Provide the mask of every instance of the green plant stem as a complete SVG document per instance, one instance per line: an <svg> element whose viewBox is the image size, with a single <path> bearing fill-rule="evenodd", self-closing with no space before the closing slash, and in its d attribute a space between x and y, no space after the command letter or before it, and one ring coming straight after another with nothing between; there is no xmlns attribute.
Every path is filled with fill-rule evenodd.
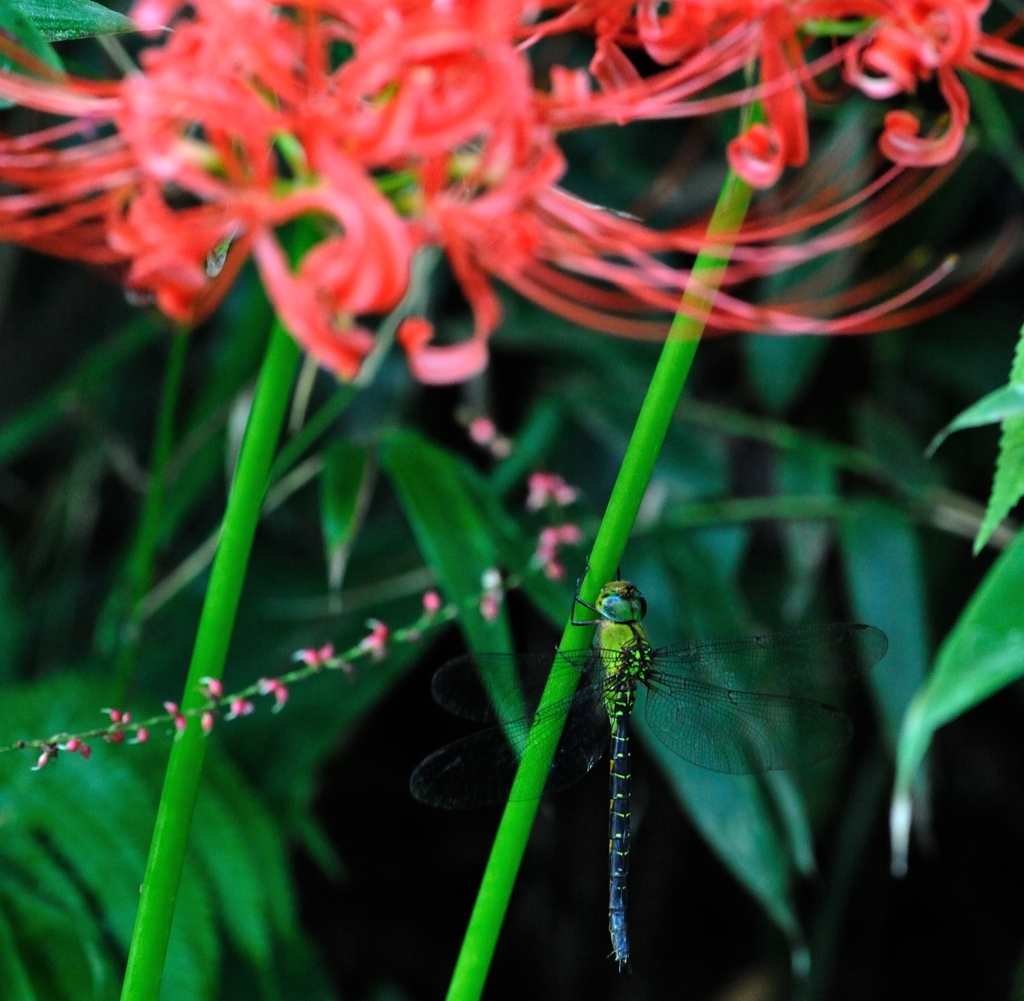
<svg viewBox="0 0 1024 1001"><path fill-rule="evenodd" d="M206 700L200 691L200 679L222 674L258 518L299 357L299 350L278 321L274 327L263 362L241 452L228 499L220 542L211 572L181 706L186 710ZM172 748L159 807L137 914L121 1001L157 1001L173 915L207 743L197 720L192 718Z"/></svg>
<svg viewBox="0 0 1024 1001"><path fill-rule="evenodd" d="M121 624L111 703L116 706L122 705L126 698L134 671L139 644L140 624L137 607L151 586L165 495L164 473L172 451L174 439L174 419L184 370L190 331L183 329L173 334L161 395L150 460L149 479L134 545L128 561L125 585L125 617Z"/></svg>
<svg viewBox="0 0 1024 1001"><path fill-rule="evenodd" d="M592 604L602 586L617 576L617 569L692 362L706 321L688 315L689 310L700 316L710 309L732 250L731 236L739 230L750 202L752 189L730 171L707 229L708 243L699 255L651 381L594 544L579 596ZM527 784L537 781L526 776L545 775L561 733L553 731L545 741L530 742L499 826L448 991L448 1001L476 1001L481 995L539 802L539 791ZM572 694L579 676L568 666L559 667L557 659L543 693L538 711ZM574 626L568 623L558 649L565 651L583 649L591 642L593 627Z"/></svg>

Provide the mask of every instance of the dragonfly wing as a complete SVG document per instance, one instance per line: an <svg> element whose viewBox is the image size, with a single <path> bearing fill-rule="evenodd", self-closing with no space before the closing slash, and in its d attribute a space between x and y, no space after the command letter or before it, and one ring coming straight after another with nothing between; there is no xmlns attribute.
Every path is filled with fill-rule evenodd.
<svg viewBox="0 0 1024 1001"><path fill-rule="evenodd" d="M607 745L609 728L598 686L588 678L573 695L547 708L544 713L492 727L449 744L424 759L414 771L410 781L411 792L417 800L437 807L461 809L500 804L509 800L522 756L532 746L549 739L559 726L562 730L553 760L546 776L525 774L513 798L519 800L532 799L567 788L581 779L602 755Z"/></svg>
<svg viewBox="0 0 1024 1001"><path fill-rule="evenodd" d="M852 724L846 715L835 707L814 700L725 688L690 679L659 678L656 671L648 684L645 714L650 729L670 750L698 766L719 772L748 773L797 767L825 759L848 743L852 735Z"/></svg>
<svg viewBox="0 0 1024 1001"><path fill-rule="evenodd" d="M582 674L589 673L595 656L590 650L564 653L514 654L487 653L466 655L445 663L434 674L431 687L434 700L448 711L465 718L483 722L524 717L534 711L556 655L560 664L569 665Z"/></svg>
<svg viewBox="0 0 1024 1001"><path fill-rule="evenodd" d="M655 660L660 673L711 685L744 691L809 698L826 698L839 682L851 680L878 663L886 654L888 643L884 633L871 626L846 623L790 630L768 635L721 639L694 640L655 650Z"/></svg>

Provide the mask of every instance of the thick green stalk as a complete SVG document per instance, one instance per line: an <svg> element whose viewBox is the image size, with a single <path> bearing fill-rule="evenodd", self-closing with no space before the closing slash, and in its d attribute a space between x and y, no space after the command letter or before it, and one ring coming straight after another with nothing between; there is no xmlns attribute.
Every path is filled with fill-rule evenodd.
<svg viewBox="0 0 1024 1001"><path fill-rule="evenodd" d="M204 700L199 690L200 677L221 677L255 531L268 480L268 475L285 414L300 351L278 322L268 345L226 509L221 536L203 606L183 698L185 710ZM157 1001L175 905L204 758L206 743L197 719L192 719L172 747L144 879L121 1001Z"/></svg>
<svg viewBox="0 0 1024 1001"><path fill-rule="evenodd" d="M128 692L138 652L140 625L137 608L151 585L165 494L164 472L172 451L174 435L174 420L185 363L189 338L187 330L179 330L173 335L162 389L149 466L149 480L134 544L128 562L124 591L123 621L119 622L118 653L111 703L116 706L123 704Z"/></svg>
<svg viewBox="0 0 1024 1001"><path fill-rule="evenodd" d="M601 587L617 576L617 569L706 323L685 314L683 306L700 315L709 311L733 247L730 238L741 227L753 191L730 171L707 229L708 243L697 258L680 309L673 322L631 437L589 559L589 569L581 588L581 599L593 603ZM448 1001L477 1001L481 994L539 802L533 776L546 774L560 735L554 731L545 742L533 743L524 755L510 801L502 816L447 995ZM542 696L540 709L572 694L579 677L570 667L559 669L556 661ZM567 624L559 648L564 651L583 649L590 643L593 627L580 627Z"/></svg>

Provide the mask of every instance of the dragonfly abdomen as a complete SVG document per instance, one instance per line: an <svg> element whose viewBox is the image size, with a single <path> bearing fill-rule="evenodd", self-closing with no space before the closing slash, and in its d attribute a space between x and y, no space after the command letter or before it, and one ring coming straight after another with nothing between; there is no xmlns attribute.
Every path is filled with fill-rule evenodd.
<svg viewBox="0 0 1024 1001"><path fill-rule="evenodd" d="M629 967L629 950L626 915L630 827L630 772L629 715L622 715L612 720L610 771L609 861L609 929L615 958L621 970Z"/></svg>

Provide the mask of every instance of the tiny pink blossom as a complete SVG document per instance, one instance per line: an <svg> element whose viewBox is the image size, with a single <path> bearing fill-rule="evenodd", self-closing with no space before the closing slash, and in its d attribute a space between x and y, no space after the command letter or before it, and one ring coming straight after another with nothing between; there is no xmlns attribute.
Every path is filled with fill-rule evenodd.
<svg viewBox="0 0 1024 1001"><path fill-rule="evenodd" d="M499 616L501 601L500 594L486 593L481 597L479 605L480 612L482 616L486 621L491 622L495 621Z"/></svg>
<svg viewBox="0 0 1024 1001"><path fill-rule="evenodd" d="M199 679L199 684L205 695L212 700L223 698L223 687L222 683L219 679L211 677L204 677Z"/></svg>
<svg viewBox="0 0 1024 1001"><path fill-rule="evenodd" d="M82 758L87 760L91 755L91 747L86 743L82 743L79 748L79 752Z"/></svg>
<svg viewBox="0 0 1024 1001"><path fill-rule="evenodd" d="M36 764L31 770L39 770L46 766L50 760L56 757L56 750L46 746L39 757Z"/></svg>
<svg viewBox="0 0 1024 1001"><path fill-rule="evenodd" d="M481 416L473 419L470 423L468 429L470 438L477 444L483 446L489 445L497 436L497 429L493 421L489 417Z"/></svg>
<svg viewBox="0 0 1024 1001"><path fill-rule="evenodd" d="M287 687L277 679L260 679L258 683L260 693L264 695L273 694L275 701L275 705L272 711L276 712L280 711L288 700L289 694Z"/></svg>
<svg viewBox="0 0 1024 1001"><path fill-rule="evenodd" d="M527 510L536 511L550 504L558 506L568 506L577 500L579 493L578 488L570 485L561 477L556 474L537 472L529 477L528 484L529 494L526 501Z"/></svg>
<svg viewBox="0 0 1024 1001"><path fill-rule="evenodd" d="M491 622L497 619L503 599L503 592L501 572L495 567L484 571L481 577L481 583L483 591L479 603L479 609L482 616L486 621Z"/></svg>
<svg viewBox="0 0 1024 1001"><path fill-rule="evenodd" d="M301 662L311 667L317 667L321 666L334 657L335 651L333 644L328 643L318 649L306 648L298 650L292 657L293 661Z"/></svg>
<svg viewBox="0 0 1024 1001"><path fill-rule="evenodd" d="M128 742L131 744L141 744L147 742L149 737L149 733L147 727L139 727L134 738Z"/></svg>
<svg viewBox="0 0 1024 1001"><path fill-rule="evenodd" d="M72 737L64 744L58 745L61 750L65 750L72 753L78 751L82 743L80 739L76 737Z"/></svg>
<svg viewBox="0 0 1024 1001"><path fill-rule="evenodd" d="M123 730L119 730L112 733L104 734L102 739L106 742L116 744L123 742L125 738L125 733Z"/></svg>
<svg viewBox="0 0 1024 1001"><path fill-rule="evenodd" d="M117 708L105 708L100 710L101 712L108 715L112 723L116 724L122 722L122 714Z"/></svg>
<svg viewBox="0 0 1024 1001"><path fill-rule="evenodd" d="M213 713L209 711L204 711L201 716L201 726L203 733L208 735L212 731L215 720Z"/></svg>
<svg viewBox="0 0 1024 1001"><path fill-rule="evenodd" d="M371 632L360 642L359 649L361 653L369 653L375 661L380 661L386 656L390 633L389 627L382 621L375 619L369 619L366 624Z"/></svg>
<svg viewBox="0 0 1024 1001"><path fill-rule="evenodd" d="M552 581L559 582L564 579L565 569L562 564L555 560L551 560L545 564L543 570L546 576Z"/></svg>
<svg viewBox="0 0 1024 1001"><path fill-rule="evenodd" d="M225 716L225 720L232 720L239 717L246 716L254 712L255 708L254 704L250 700L237 697L231 700L229 711Z"/></svg>
<svg viewBox="0 0 1024 1001"><path fill-rule="evenodd" d="M436 590L431 590L424 593L422 601L425 614L432 617L438 613L442 606L442 598Z"/></svg>
<svg viewBox="0 0 1024 1001"><path fill-rule="evenodd" d="M539 533L537 547L531 561L534 566L542 569L549 578L556 581L563 579L565 569L557 559L558 547L563 544L576 545L582 541L583 535L578 526L570 522L562 525L546 527Z"/></svg>
<svg viewBox="0 0 1024 1001"><path fill-rule="evenodd" d="M163 705L166 712L172 716L175 727L179 735L184 732L187 722L185 718L180 712L177 704L167 700Z"/></svg>

